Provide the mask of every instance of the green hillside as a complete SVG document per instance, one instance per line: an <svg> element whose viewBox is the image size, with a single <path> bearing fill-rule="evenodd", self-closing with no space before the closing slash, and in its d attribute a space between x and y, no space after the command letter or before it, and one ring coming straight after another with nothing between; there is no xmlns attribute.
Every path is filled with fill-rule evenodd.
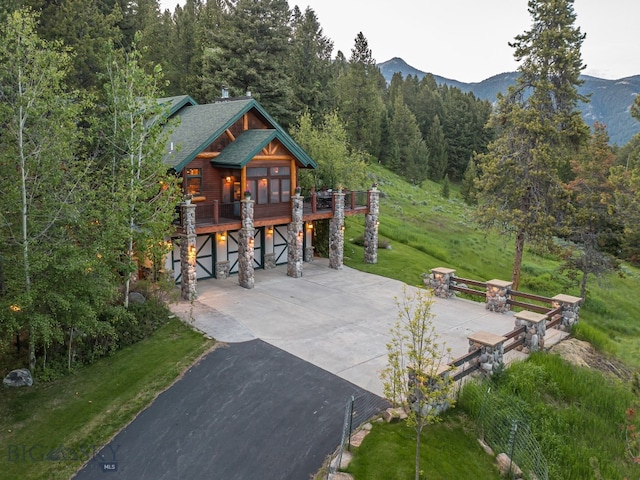
<svg viewBox="0 0 640 480"><path fill-rule="evenodd" d="M486 456L474 440L479 434L471 419L501 405L516 405L528 413L532 435L539 444L548 468L548 478L576 479L611 479L638 478L640 469L632 456L640 453L633 429L640 426L628 409L639 405L637 382L630 373L640 368L640 307L636 299L640 288L640 270L625 264L620 272L601 279L589 278L588 298L581 311L580 322L572 334L589 342L601 353L600 364L620 375L614 376L595 369L572 366L555 354L539 353L495 376L491 385L492 401L482 407L488 386L471 384L461 392L458 406L445 416L444 423L426 428L421 449L424 478L466 478L468 463L451 462L450 451L471 459ZM362 248L356 243L363 230L361 218L348 218L345 263L351 267L398 279L413 285L421 285L421 274L437 266L453 267L459 276L481 280L510 278L513 248L511 239L478 229L473 220L472 210L463 203L454 186L450 199L441 197L439 185L428 182L421 187L412 186L375 164L369 172L381 191L380 240L391 248L378 250L378 265L364 265ZM412 469L416 434L407 428L376 424L372 433L355 453L354 461L348 470L357 480L408 478ZM525 254L521 290L551 296L560 293L578 295L577 285L558 271L559 263L552 255L537 251L530 245ZM495 478L495 473L474 466L478 479ZM446 431L451 434L447 448L437 441Z"/></svg>

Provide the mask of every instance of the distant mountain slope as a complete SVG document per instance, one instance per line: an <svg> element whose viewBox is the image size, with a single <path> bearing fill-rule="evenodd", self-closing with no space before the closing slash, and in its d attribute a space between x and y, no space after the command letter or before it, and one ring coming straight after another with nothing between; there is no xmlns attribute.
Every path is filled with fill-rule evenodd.
<svg viewBox="0 0 640 480"><path fill-rule="evenodd" d="M578 89L582 95L591 95L590 103L580 105L585 121L591 126L596 120L606 125L612 142L621 146L627 143L633 135L640 131L640 122L636 121L629 113L629 109L634 100L636 94L640 92L640 75L617 80L609 80L583 75L584 84ZM510 85L514 84L518 74L515 71L496 75L480 82L474 83L465 83L439 76L433 75L438 84L446 84L458 88L464 92L472 92L476 97L494 102L499 92L504 93ZM421 79L427 73L419 70L409 65L400 58L396 57L378 65L384 77L389 82L395 72L400 72L403 76L414 75Z"/></svg>

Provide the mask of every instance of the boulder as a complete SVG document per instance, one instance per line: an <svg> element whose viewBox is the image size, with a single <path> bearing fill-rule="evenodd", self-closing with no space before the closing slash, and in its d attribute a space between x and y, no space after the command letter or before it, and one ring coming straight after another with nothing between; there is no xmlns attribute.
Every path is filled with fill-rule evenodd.
<svg viewBox="0 0 640 480"><path fill-rule="evenodd" d="M388 408L382 412L382 416L387 423L389 423L394 421L403 420L407 418L406 412L401 408Z"/></svg>
<svg viewBox="0 0 640 480"><path fill-rule="evenodd" d="M134 304L144 304L146 300L146 298L141 293L137 292L130 292L129 295L129 303Z"/></svg>
<svg viewBox="0 0 640 480"><path fill-rule="evenodd" d="M29 386L33 386L33 379L30 370L26 369L18 369L11 371L4 379L2 384L13 387Z"/></svg>
<svg viewBox="0 0 640 480"><path fill-rule="evenodd" d="M496 456L496 460L500 473L505 477L514 478L518 479L522 478L523 472L514 461L513 463L506 453L501 453Z"/></svg>

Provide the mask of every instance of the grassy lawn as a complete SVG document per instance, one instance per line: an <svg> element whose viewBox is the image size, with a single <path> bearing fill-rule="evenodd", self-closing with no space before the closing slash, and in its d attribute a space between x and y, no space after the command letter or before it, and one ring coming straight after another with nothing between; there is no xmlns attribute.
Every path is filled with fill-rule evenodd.
<svg viewBox="0 0 640 480"><path fill-rule="evenodd" d="M36 383L30 388L11 389L4 386L0 400L0 478L15 479L67 479L90 457L90 452L107 443L121 428L127 424L162 391L174 382L179 375L203 353L213 346L212 342L175 319L165 324L150 338L116 353L57 381L46 383ZM47 452L62 448L62 460L46 460Z"/></svg>
<svg viewBox="0 0 640 480"><path fill-rule="evenodd" d="M550 466L550 478L582 479L587 478L639 478L640 473L625 451L625 409L640 404L640 398L632 394L628 382L612 382L599 373L571 367L548 354L539 354L530 365L508 370L500 394L510 396L510 402L525 405L528 411L535 413L532 428ZM454 267L458 276L480 280L510 279L513 255L513 241L489 231L482 231L472 221L472 210L461 201L454 185L450 199L441 198L439 186L429 182L420 187L410 185L375 164L370 168L379 181L381 193L380 238L389 242L392 249L379 249L377 265L363 263L363 248L350 241L363 233L363 220L357 217L349 217L346 223L345 264L353 268L400 280L411 285L422 285L422 274L435 267ZM580 312L580 322L573 335L590 342L600 352L616 356L633 369L640 369L640 303L637 299L640 288L640 269L624 264L621 270L598 279L590 277L586 301ZM492 464L493 460L477 446L473 429L463 427L468 424L462 404L446 415L443 424L428 427L424 441L427 446L422 463L426 478L498 478L494 470L460 464L462 460ZM356 453L349 471L355 474L355 480L413 478L415 442L412 431L403 425L377 425ZM524 257L520 290L550 296L562 293L579 296L578 282L561 273L559 259L528 244ZM429 451L429 443L433 438L435 451ZM438 437L445 432L451 437Z"/></svg>
<svg viewBox="0 0 640 480"><path fill-rule="evenodd" d="M425 473L420 477L431 480L444 480L470 478L491 480L501 478L491 457L485 454L473 435L472 426L465 416L448 414L444 422L427 426L422 435L420 469ZM404 480L414 478L415 468L415 430L408 428L404 422L390 423L375 423L372 430L355 453L354 458L347 471L353 474L356 479L377 480Z"/></svg>

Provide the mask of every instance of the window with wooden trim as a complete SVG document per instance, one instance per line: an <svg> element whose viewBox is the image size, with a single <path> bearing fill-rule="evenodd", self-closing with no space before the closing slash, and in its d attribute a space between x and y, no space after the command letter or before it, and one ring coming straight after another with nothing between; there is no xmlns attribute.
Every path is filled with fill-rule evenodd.
<svg viewBox="0 0 640 480"><path fill-rule="evenodd" d="M185 173L186 187L186 193L193 195L200 195L202 192L202 168L187 168Z"/></svg>
<svg viewBox="0 0 640 480"><path fill-rule="evenodd" d="M289 166L276 166L272 167L253 167L247 168L247 189L251 192L255 202L258 204L271 204L289 202L291 197L291 179L290 181L291 170Z"/></svg>

